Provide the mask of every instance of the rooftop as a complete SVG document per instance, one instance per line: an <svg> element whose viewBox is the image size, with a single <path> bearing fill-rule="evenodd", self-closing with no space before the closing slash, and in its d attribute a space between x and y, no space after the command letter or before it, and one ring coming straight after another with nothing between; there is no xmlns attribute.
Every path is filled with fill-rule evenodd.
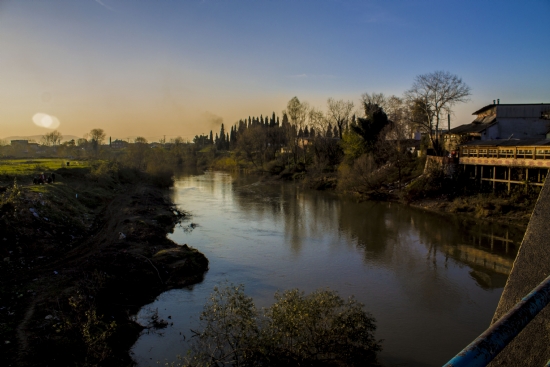
<svg viewBox="0 0 550 367"><path fill-rule="evenodd" d="M490 126L494 124L494 119L493 122L489 123L473 123L461 125L450 130L449 133L452 134L460 134L475 133L479 133L483 131L489 127Z"/></svg>
<svg viewBox="0 0 550 367"><path fill-rule="evenodd" d="M550 106L550 104L548 103L528 103L524 104L518 103L516 104L490 104L484 107L473 113L473 115L477 115L480 114L489 109L496 106L529 106L542 105L546 105Z"/></svg>

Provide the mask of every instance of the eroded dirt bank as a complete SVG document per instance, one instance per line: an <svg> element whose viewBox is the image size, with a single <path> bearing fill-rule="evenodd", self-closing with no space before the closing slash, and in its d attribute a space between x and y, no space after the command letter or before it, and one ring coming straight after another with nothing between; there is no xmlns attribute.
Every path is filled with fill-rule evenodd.
<svg viewBox="0 0 550 367"><path fill-rule="evenodd" d="M88 177L84 171L78 178L73 172L58 173L59 181L43 190L33 187L19 187L20 193L15 200L0 207L0 249L2 260L0 264L0 364L4 366L49 366L80 365L123 366L133 364L127 352L142 328L129 318L141 307L169 288L186 286L200 281L208 267L208 261L200 252L185 245L180 247L165 237L185 215L177 211L168 199L167 190L144 183L118 183L100 188L82 178Z"/></svg>

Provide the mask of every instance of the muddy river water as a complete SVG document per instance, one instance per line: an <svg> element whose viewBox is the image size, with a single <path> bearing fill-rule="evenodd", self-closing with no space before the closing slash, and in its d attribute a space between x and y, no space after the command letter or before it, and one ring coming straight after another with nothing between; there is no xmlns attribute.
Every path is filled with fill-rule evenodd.
<svg viewBox="0 0 550 367"><path fill-rule="evenodd" d="M190 336L189 329L197 327L199 315L207 298L215 286L225 282L245 285L245 292L253 298L259 307L271 305L275 291L296 288L306 292L328 287L345 297L354 295L377 320L376 338L384 340L380 359L385 366L441 366L489 326L523 235L522 231L501 225L480 223L451 216L443 216L393 203L367 202L359 203L324 192L305 190L292 183L262 183L250 176L217 172L179 176L172 193L174 202L193 216L169 235L175 242L194 247L204 253L210 262L210 269L206 274L203 282L192 287L165 292L139 312L136 319L145 324L155 312L170 325L162 330L146 330L131 350L132 355L140 367L161 365L174 361L187 350L185 339Z"/></svg>

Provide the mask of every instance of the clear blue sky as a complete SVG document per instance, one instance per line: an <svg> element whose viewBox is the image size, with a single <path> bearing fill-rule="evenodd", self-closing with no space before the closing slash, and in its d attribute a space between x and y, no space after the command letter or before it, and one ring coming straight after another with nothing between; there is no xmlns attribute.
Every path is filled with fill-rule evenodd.
<svg viewBox="0 0 550 367"><path fill-rule="evenodd" d="M48 131L33 124L32 116L40 111L59 118L61 133L81 136L93 128L101 128L114 137L142 135L150 137L164 135L189 137L218 128L221 119L227 126L248 115L280 114L289 99L295 96L324 110L327 98L353 100L357 106L361 93L372 92L400 95L411 86L416 75L442 70L458 75L472 88L471 102L456 107L453 126L472 121L471 113L497 98L503 103L529 103L550 102L550 0L514 1L479 0L475 1L288 0L0 0L0 136L41 134Z"/></svg>

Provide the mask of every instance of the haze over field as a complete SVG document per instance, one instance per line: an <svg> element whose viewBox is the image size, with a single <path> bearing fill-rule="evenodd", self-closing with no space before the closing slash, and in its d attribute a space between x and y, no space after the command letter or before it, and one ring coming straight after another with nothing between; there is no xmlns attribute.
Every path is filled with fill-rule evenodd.
<svg viewBox="0 0 550 367"><path fill-rule="evenodd" d="M470 122L472 112L498 98L504 103L537 103L550 101L550 74L547 67L550 54L548 46L550 2L545 0L519 1L478 1L272 0L178 0L146 1L124 0L57 0L23 1L0 1L0 104L0 138L43 134L55 127L64 134L82 136L94 128L101 128L114 139L137 135L169 139L178 136L191 139L194 135L218 130L221 122L230 125L242 118L281 112L293 95L323 110L329 97L354 101L357 106L361 93L376 92L400 95L410 87L416 75L442 70L458 75L472 88L471 102L456 107L452 126Z"/></svg>

